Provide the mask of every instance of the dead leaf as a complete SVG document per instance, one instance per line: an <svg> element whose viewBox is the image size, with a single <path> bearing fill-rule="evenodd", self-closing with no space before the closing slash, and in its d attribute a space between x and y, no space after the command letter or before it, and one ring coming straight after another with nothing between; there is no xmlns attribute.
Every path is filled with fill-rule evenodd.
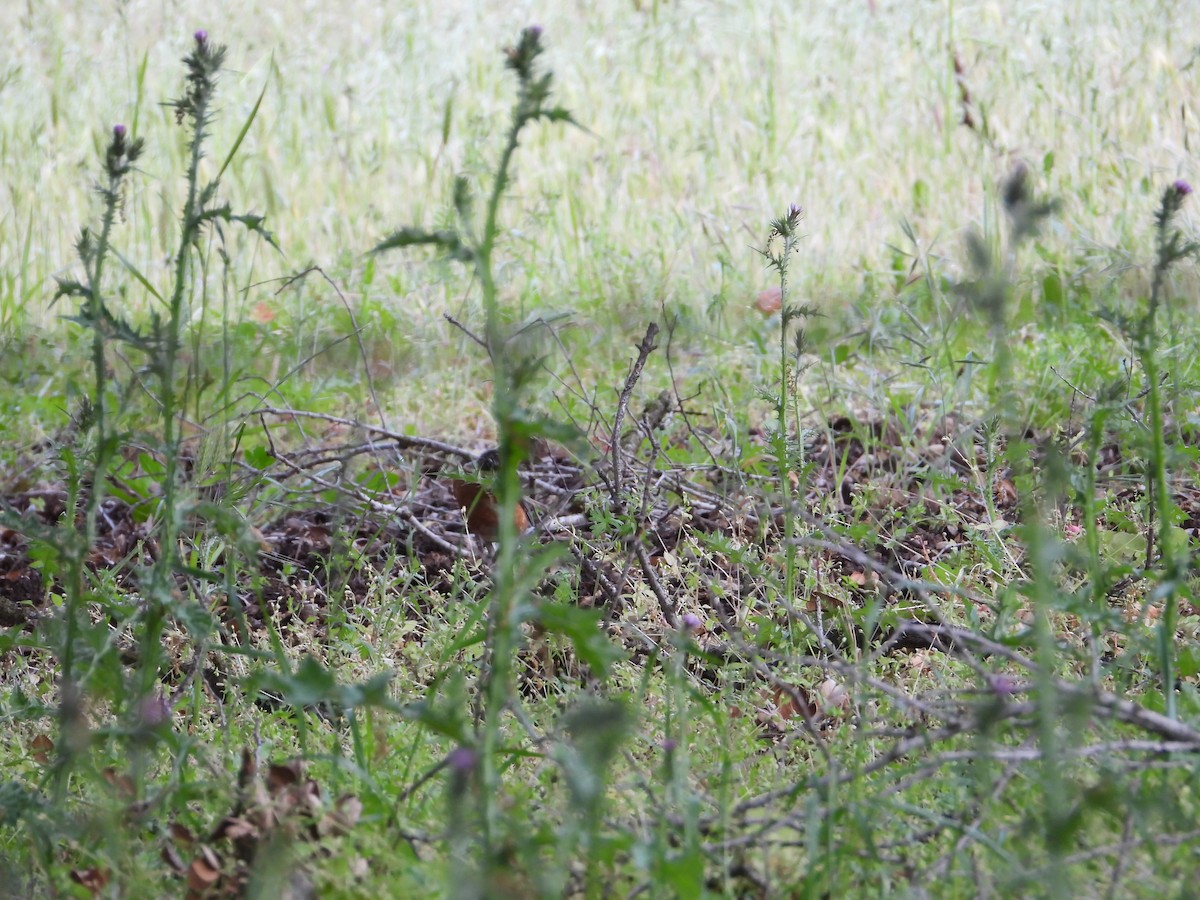
<svg viewBox="0 0 1200 900"><path fill-rule="evenodd" d="M190 892L201 893L211 888L221 877L220 858L209 847L201 847L201 855L194 859L188 868L188 887Z"/></svg>
<svg viewBox="0 0 1200 900"><path fill-rule="evenodd" d="M799 717L807 720L812 718L816 711L814 704L803 689L793 685L789 691L780 686L776 686L774 690L774 702L778 715L785 720L789 720Z"/></svg>
<svg viewBox="0 0 1200 900"><path fill-rule="evenodd" d="M357 821L362 809L362 803L353 797L348 795L338 801L336 808L326 813L317 823L317 832L323 836L342 836L348 833L351 828Z"/></svg>
<svg viewBox="0 0 1200 900"><path fill-rule="evenodd" d="M123 799L134 799L136 796L136 786L133 780L130 776L117 773L113 767L108 767L102 773L105 780Z"/></svg>
<svg viewBox="0 0 1200 900"><path fill-rule="evenodd" d="M30 747L32 758L39 764L44 765L48 763L51 752L54 750L54 741L44 734L40 734L31 741Z"/></svg>
<svg viewBox="0 0 1200 900"><path fill-rule="evenodd" d="M163 846L160 854L163 862L177 874L181 874L186 870L182 858L174 846L168 844Z"/></svg>
<svg viewBox="0 0 1200 900"><path fill-rule="evenodd" d="M109 881L109 873L97 867L92 868L71 870L70 877L74 882L86 888L94 896L99 896Z"/></svg>
<svg viewBox="0 0 1200 900"><path fill-rule="evenodd" d="M266 781L268 788L272 793L276 793L286 787L296 784L300 779L302 772L302 767L299 761L294 760L283 764L272 764L269 768Z"/></svg>
<svg viewBox="0 0 1200 900"><path fill-rule="evenodd" d="M1019 496L1016 488L1012 481L1008 479L999 479L994 486L994 498L997 505L1001 507L1007 507L1014 506L1018 503Z"/></svg>
<svg viewBox="0 0 1200 900"><path fill-rule="evenodd" d="M875 590L879 588L880 584L879 574L874 571L857 571L852 573L848 576L850 581L857 586L861 588Z"/></svg>
<svg viewBox="0 0 1200 900"><path fill-rule="evenodd" d="M244 817L236 816L227 816L218 825L211 835L210 840L217 841L223 839L235 841L250 837L257 837L259 833L259 828Z"/></svg>
<svg viewBox="0 0 1200 900"><path fill-rule="evenodd" d="M849 694L844 687L832 678L828 678L818 686L818 692L822 698L824 708L828 711L848 709L850 702Z"/></svg>

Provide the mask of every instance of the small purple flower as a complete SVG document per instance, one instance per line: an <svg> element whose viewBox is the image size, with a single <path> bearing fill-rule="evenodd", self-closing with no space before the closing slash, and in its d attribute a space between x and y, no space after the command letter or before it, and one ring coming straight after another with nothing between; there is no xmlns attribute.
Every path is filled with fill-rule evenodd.
<svg viewBox="0 0 1200 900"><path fill-rule="evenodd" d="M1189 182L1180 178L1171 185L1174 191L1181 196L1186 196L1192 193L1193 189Z"/></svg>
<svg viewBox="0 0 1200 900"><path fill-rule="evenodd" d="M141 700L138 709L138 719L141 726L148 729L154 729L171 722L172 716L171 706L165 697L160 693L156 693Z"/></svg>
<svg viewBox="0 0 1200 900"><path fill-rule="evenodd" d="M113 126L113 135L115 139L120 140L125 137L127 130L125 124L117 124Z"/></svg>
<svg viewBox="0 0 1200 900"><path fill-rule="evenodd" d="M207 42L208 36L207 31L203 29L195 31L194 37L197 44L203 45Z"/></svg>
<svg viewBox="0 0 1200 900"><path fill-rule="evenodd" d="M534 40L539 40L543 32L542 26L534 24L527 27L526 30L530 37Z"/></svg>
<svg viewBox="0 0 1200 900"><path fill-rule="evenodd" d="M474 770L478 762L478 754L472 748L460 746L451 752L448 757L448 765L454 772L462 774L468 773Z"/></svg>
<svg viewBox="0 0 1200 900"><path fill-rule="evenodd" d="M1004 675L996 675L989 678L990 686L995 693L1005 696L1015 694L1019 688L1017 684L1011 677Z"/></svg>
<svg viewBox="0 0 1200 900"><path fill-rule="evenodd" d="M701 621L698 616L692 613L687 613L682 618L681 623L686 631L697 631L701 626Z"/></svg>
<svg viewBox="0 0 1200 900"><path fill-rule="evenodd" d="M660 746L663 751L667 753L673 752L678 747L677 742L673 739L667 738L662 741Z"/></svg>

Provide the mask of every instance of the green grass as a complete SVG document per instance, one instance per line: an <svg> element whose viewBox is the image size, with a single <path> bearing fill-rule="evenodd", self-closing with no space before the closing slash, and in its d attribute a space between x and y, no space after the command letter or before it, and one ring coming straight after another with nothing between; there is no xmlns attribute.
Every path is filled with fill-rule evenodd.
<svg viewBox="0 0 1200 900"><path fill-rule="evenodd" d="M12 896L170 895L206 881L205 852L245 896L276 896L293 872L325 896L1163 896L1185 893L1200 813L1192 783L1200 714L1193 557L1199 524L1193 261L1166 266L1155 330L1144 332L1156 257L1153 215L1176 178L1195 180L1200 31L1183 4L835 3L617 3L539 11L555 97L584 128L540 122L523 131L495 228L473 232L483 267L458 267L424 252L369 254L395 228L467 229L451 201L456 175L466 175L484 209L515 93L499 45L531 23L513 7L220 4L200 23L137 0L112 9L46 1L13 16L0 76L0 145L8 190L0 217L0 578L41 580L27 601L1 604L0 879ZM429 455L368 428L475 450L500 442L504 472L530 432L562 439L583 488L569 510L545 486L567 470L542 467L528 493L538 517L581 514L545 556L507 534L495 559L477 545L456 561L408 522L462 537L445 482L466 457ZM190 136L169 107L196 27L230 48L198 182L213 178L247 127L218 191L235 212L262 213L282 252L235 224L206 228L172 306ZM106 303L138 328L175 314L178 358L69 323L80 301L53 298L57 278L76 277L79 227L98 221L97 164L118 121L148 144L121 191L104 278ZM753 300L776 279L758 252L789 203L805 207L787 297L816 308L799 358L780 360L780 317L761 317ZM1035 195L1059 201L1034 238L1013 240L1002 183L1023 161ZM610 481L617 399L649 320L664 328L623 414L625 485ZM658 426L635 430L664 389L672 403ZM238 843L213 831L227 814L250 824ZM988 262L972 267L966 239L972 233ZM1173 221L1191 235L1194 197Z"/></svg>

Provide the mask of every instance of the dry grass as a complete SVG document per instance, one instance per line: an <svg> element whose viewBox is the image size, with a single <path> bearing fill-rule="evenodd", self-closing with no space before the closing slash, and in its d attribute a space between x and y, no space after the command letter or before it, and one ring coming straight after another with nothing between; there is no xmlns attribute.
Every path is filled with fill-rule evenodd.
<svg viewBox="0 0 1200 900"><path fill-rule="evenodd" d="M959 228L985 215L985 194L1016 157L1040 171L1049 152L1055 156L1044 187L1067 201L1061 227L1064 242L1095 247L1100 264L1141 239L1146 212L1165 179L1195 175L1186 145L1197 138L1198 86L1190 64L1200 33L1182 4L980 3L851 2L813 6L720 2L563 4L550 11L503 4L426 4L397 13L373 4L213 3L202 22L173 4L137 0L116 5L44 2L11 17L0 124L9 195L0 236L0 266L17 282L0 295L0 321L46 325L49 278L72 259L70 245L91 207L90 173L99 140L113 121L133 122L151 144L144 177L135 182L121 249L153 278L165 277L165 256L175 236L181 132L157 103L177 94L179 57L200 25L233 50L213 152L229 146L265 83L263 110L225 181L231 201L269 213L288 258L253 257L255 281L308 263L359 265L362 252L397 222L437 218L452 174L489 167L508 90L496 67L498 44L535 16L544 25L563 100L591 133L545 129L523 150L509 223L522 266L507 273L524 297L543 306L624 313L670 301L697 308L730 287L736 304L759 283L758 223L790 201L808 208L804 279L819 298L853 285L856 270L887 267L887 243L903 243L897 222L907 216L926 245L955 255ZM389 301L407 318L425 320L460 303L459 285L434 288L389 260L398 277ZM963 127L953 53L962 61L978 130ZM441 142L443 116L452 101L449 141Z"/></svg>

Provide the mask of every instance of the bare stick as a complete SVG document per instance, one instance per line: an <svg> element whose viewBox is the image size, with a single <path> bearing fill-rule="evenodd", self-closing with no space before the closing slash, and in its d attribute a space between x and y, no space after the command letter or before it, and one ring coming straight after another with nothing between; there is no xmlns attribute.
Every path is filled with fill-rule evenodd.
<svg viewBox="0 0 1200 900"><path fill-rule="evenodd" d="M432 439L405 435L382 427L374 426L355 420L323 413L275 407L260 407L245 415L270 415L282 417L299 417L317 419L360 429L394 441L402 448L421 448L459 457L465 460L473 460L477 454L467 449Z"/></svg>

